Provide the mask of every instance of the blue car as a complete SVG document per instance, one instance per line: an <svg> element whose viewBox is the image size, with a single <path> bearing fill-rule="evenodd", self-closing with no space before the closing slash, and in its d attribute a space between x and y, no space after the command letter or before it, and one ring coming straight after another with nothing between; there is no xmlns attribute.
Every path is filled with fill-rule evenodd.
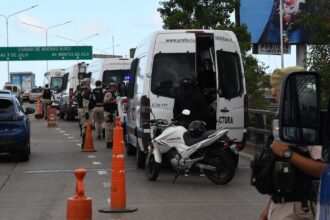
<svg viewBox="0 0 330 220"><path fill-rule="evenodd" d="M26 108L26 110L23 109L20 103L14 95L10 94L0 94L0 153L10 153L19 154L21 161L28 161L30 154L30 123L29 119L27 115L34 113L35 110L32 108Z"/></svg>

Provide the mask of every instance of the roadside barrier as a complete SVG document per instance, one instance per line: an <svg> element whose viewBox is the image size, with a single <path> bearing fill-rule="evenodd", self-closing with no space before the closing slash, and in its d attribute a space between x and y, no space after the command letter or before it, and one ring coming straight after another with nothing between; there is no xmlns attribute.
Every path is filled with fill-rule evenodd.
<svg viewBox="0 0 330 220"><path fill-rule="evenodd" d="M92 199L84 195L84 180L83 180L85 176L87 171L84 169L75 169L74 173L76 177L76 194L72 197L67 199L67 220L92 220Z"/></svg>
<svg viewBox="0 0 330 220"><path fill-rule="evenodd" d="M85 152L96 152L96 150L94 148L93 144L92 131L91 126L89 122L86 122L86 128L85 141L83 146L81 147L84 148L80 151Z"/></svg>
<svg viewBox="0 0 330 220"><path fill-rule="evenodd" d="M48 123L47 122L48 127L57 127L57 109L50 106L48 106L47 109L47 121Z"/></svg>
<svg viewBox="0 0 330 220"><path fill-rule="evenodd" d="M38 119L42 119L43 118L43 114L41 105L40 96L38 96L37 101L37 111L35 115L35 118Z"/></svg>
<svg viewBox="0 0 330 220"><path fill-rule="evenodd" d="M123 134L123 129L120 122L120 117L116 117L116 125L113 131L113 138L112 161L111 185L111 195L110 208L106 208L99 210L99 212L106 213L119 213L132 212L137 211L137 208L129 208L131 209L126 208L126 194L125 171L125 154Z"/></svg>

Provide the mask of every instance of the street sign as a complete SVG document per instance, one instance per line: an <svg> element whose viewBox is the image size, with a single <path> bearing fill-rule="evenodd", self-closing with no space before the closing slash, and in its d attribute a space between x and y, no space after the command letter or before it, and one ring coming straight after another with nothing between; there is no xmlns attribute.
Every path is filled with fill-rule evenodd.
<svg viewBox="0 0 330 220"><path fill-rule="evenodd" d="M48 47L0 47L0 61L23 61L44 60L87 60L92 59L93 54L92 53L92 46L52 46Z"/></svg>

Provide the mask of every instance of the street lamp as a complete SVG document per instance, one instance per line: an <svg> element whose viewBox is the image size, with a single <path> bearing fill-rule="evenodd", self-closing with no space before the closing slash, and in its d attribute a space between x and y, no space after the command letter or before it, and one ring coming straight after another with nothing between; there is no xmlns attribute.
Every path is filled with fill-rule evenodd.
<svg viewBox="0 0 330 220"><path fill-rule="evenodd" d="M86 40L99 35L99 33L95 33L95 34L88 36L82 39L77 41L78 40L75 40L58 35L54 35L56 36L63 39L76 43L78 46L79 44L79 43Z"/></svg>
<svg viewBox="0 0 330 220"><path fill-rule="evenodd" d="M49 27L45 27L32 24L31 24L24 22L19 22L25 25L31 26L37 28L41 29L45 31L46 41L46 46L48 46L48 30L53 28L67 24L72 22L72 20L68 21L66 21L66 22L55 25ZM48 60L46 61L47 63L47 73L48 71Z"/></svg>
<svg viewBox="0 0 330 220"><path fill-rule="evenodd" d="M33 8L37 7L39 5L34 5L30 7L20 11L14 13L7 16L6 16L2 14L0 14L0 16L5 18L6 22L6 27L7 43L7 47L9 47L9 38L8 25L8 21L11 16L16 15L20 13L24 12ZM7 69L8 77L8 81L10 81L9 76L9 61L7 61Z"/></svg>

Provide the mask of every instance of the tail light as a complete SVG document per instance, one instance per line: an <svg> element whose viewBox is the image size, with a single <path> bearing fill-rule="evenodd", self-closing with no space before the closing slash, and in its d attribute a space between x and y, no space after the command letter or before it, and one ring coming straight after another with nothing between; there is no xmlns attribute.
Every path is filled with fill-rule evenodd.
<svg viewBox="0 0 330 220"><path fill-rule="evenodd" d="M236 144L236 148L240 151L245 148L245 142L240 142L238 143L234 143Z"/></svg>
<svg viewBox="0 0 330 220"><path fill-rule="evenodd" d="M19 114L15 114L13 117L13 120L16 121L20 121L24 119L24 115Z"/></svg>
<svg viewBox="0 0 330 220"><path fill-rule="evenodd" d="M121 105L123 113L126 113L128 101L127 98L122 98L121 103Z"/></svg>
<svg viewBox="0 0 330 220"><path fill-rule="evenodd" d="M70 88L69 91L69 96L70 102L72 100L73 96L73 88Z"/></svg>

